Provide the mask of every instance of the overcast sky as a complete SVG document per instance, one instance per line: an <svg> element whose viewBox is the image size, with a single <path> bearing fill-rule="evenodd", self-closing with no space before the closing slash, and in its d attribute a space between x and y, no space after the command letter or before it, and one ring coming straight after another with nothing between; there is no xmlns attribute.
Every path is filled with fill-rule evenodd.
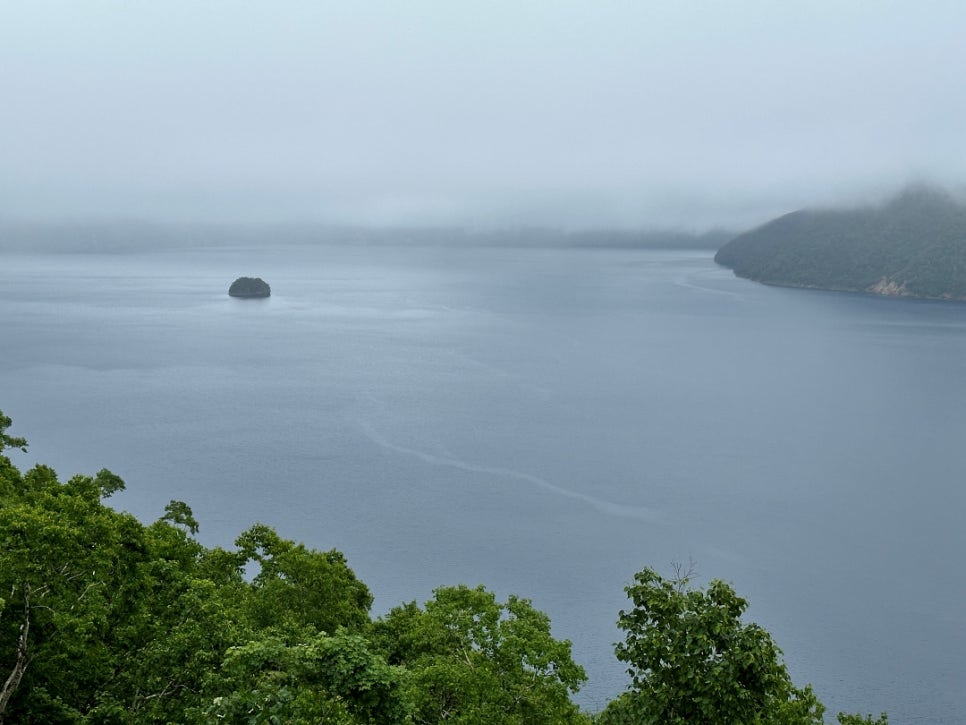
<svg viewBox="0 0 966 725"><path fill-rule="evenodd" d="M118 217L155 220L264 221L284 220L408 224L615 226L742 226L807 205L872 198L912 181L930 180L959 189L966 185L966 2L922 0L596 1L290 0L0 0L0 217L48 219Z"/></svg>

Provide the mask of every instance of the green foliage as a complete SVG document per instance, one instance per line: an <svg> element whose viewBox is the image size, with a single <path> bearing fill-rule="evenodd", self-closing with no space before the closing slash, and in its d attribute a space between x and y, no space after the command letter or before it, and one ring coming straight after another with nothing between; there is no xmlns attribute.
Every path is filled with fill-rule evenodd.
<svg viewBox="0 0 966 725"><path fill-rule="evenodd" d="M145 555L138 569L138 591L132 591L128 618L117 626L117 635L124 652L108 701L115 702L132 721L175 722L185 721L185 712L197 711L207 706L211 698L199 685L211 670L219 668L225 652L248 634L249 628L238 616L238 603L246 593L237 556L214 556L182 529L160 519L145 529Z"/></svg>
<svg viewBox="0 0 966 725"><path fill-rule="evenodd" d="M0 670L17 675L18 688L32 693L30 708L21 708L22 702L16 698L4 704L18 722L44 722L73 717L95 705L92 701L103 682L109 682L119 660L114 625L128 614L129 593L137 586L137 563L144 551L143 526L132 517L101 505L101 497L122 488L123 481L105 470L95 477L75 476L65 484L59 484L50 468L38 467L21 477L15 498L8 498L0 508L0 591L10 594L0 618ZM21 633L26 630L24 663L11 656Z"/></svg>
<svg viewBox="0 0 966 725"><path fill-rule="evenodd" d="M405 676L404 669L389 666L382 657L372 652L367 641L359 635L340 630L335 636L304 632L293 641L273 631L266 631L260 638L229 649L220 669L209 676L208 690L225 693L215 697L205 713L208 718L218 721L260 723L384 723L388 725L406 722L409 708L401 696L401 682Z"/></svg>
<svg viewBox="0 0 966 725"><path fill-rule="evenodd" d="M690 588L687 577L667 581L650 569L643 569L626 590L635 608L620 613L618 624L626 632L625 642L617 644L617 658L628 663L631 679L630 692L615 702L604 721L617 723L637 718L637 722L671 725L747 725L755 723L783 725L821 723L823 708L809 688L799 690L792 685L777 646L763 628L740 621L748 603L722 581L712 581L706 591Z"/></svg>
<svg viewBox="0 0 966 725"><path fill-rule="evenodd" d="M163 521L167 521L175 525L182 526L193 535L198 533L199 527L197 522L187 504L181 501L171 500L165 507L164 512Z"/></svg>
<svg viewBox="0 0 966 725"><path fill-rule="evenodd" d="M494 595L481 587L440 587L422 610L414 602L395 609L373 626L373 639L392 663L405 666L411 673L409 694L415 705L415 723L564 723L581 721L581 716L569 697L586 679L583 669L572 661L570 641L553 639L547 615L533 608L528 600L510 596L505 604L498 603Z"/></svg>
<svg viewBox="0 0 966 725"><path fill-rule="evenodd" d="M874 719L871 714L864 716L856 714L849 714L839 713L837 719L840 725L888 725L888 719L886 714L882 713L879 717Z"/></svg>
<svg viewBox="0 0 966 725"><path fill-rule="evenodd" d="M12 420L0 411L0 453L6 448L17 448L25 452L27 448L27 443L25 439L21 437L16 437L8 435L6 431L12 424Z"/></svg>
<svg viewBox="0 0 966 725"><path fill-rule="evenodd" d="M270 528L259 523L237 537L236 544L246 563L258 565L247 602L248 613L255 627L275 626L283 622L296 626L311 625L320 631L333 632L340 627L358 630L368 623L372 597L366 585L357 579L339 551L319 552L280 537Z"/></svg>

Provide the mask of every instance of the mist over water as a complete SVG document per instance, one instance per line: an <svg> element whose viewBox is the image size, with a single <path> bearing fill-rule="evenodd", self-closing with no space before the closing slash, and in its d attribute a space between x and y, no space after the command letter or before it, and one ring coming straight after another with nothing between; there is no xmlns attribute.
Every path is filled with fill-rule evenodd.
<svg viewBox="0 0 966 725"><path fill-rule="evenodd" d="M255 520L317 548L339 548L376 596L375 614L410 599L425 600L438 585L464 583L527 596L551 616L556 636L570 638L591 679L577 699L587 708L599 708L627 682L612 650L625 583L644 565L669 573L671 561L696 560L702 585L715 576L731 582L751 603L749 617L772 631L798 684L812 683L831 711L887 712L895 723L956 723L966 711L966 585L962 571L966 413L966 306L770 288L736 279L702 251L327 248L280 247L105 255L5 255L0 272L0 406L32 445L15 463L47 462L62 476L109 467L129 484L114 504L152 521L172 497L190 503L206 543L227 545ZM236 300L225 295L231 279L259 275L273 286L270 300Z"/></svg>
<svg viewBox="0 0 966 725"><path fill-rule="evenodd" d="M798 208L877 200L916 179L964 189L966 165L960 149L966 112L960 69L966 66L966 11L959 0L789 3L727 2L622 3L370 1L363 7L328 1L271 0L100 4L94 10L71 0L6 2L0 32L0 95L9 111L0 115L0 220L118 219L248 223L303 221L368 225L621 227L747 228Z"/></svg>

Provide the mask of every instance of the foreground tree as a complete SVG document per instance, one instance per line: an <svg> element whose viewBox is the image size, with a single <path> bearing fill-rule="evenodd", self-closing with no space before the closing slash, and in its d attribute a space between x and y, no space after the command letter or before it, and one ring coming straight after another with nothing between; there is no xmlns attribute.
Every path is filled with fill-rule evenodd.
<svg viewBox="0 0 966 725"><path fill-rule="evenodd" d="M197 687L201 675L220 663L222 654L245 630L234 610L244 589L239 556L204 548L187 533L198 528L189 508L181 502L170 502L163 519L149 526L107 505L105 500L125 486L119 477L105 469L94 476L76 475L63 484L50 467L39 465L22 474L5 455L0 455L0 690L0 721L23 723L183 721L186 704L199 705L204 696ZM0 447L25 448L25 440L5 434L10 420L0 413Z"/></svg>
<svg viewBox="0 0 966 725"><path fill-rule="evenodd" d="M374 625L374 639L392 664L404 665L410 671L409 694L415 706L414 723L493 723L539 725L553 725L584 721L570 697L587 678L583 669L572 661L570 641L553 639L547 615L533 608L528 600L510 596L505 604L497 602L495 595L481 587L439 587L423 610L413 603L396 608Z"/></svg>
<svg viewBox="0 0 966 725"><path fill-rule="evenodd" d="M625 589L635 608L620 612L618 626L626 632L625 641L616 645L617 658L627 663L631 681L628 691L609 704L595 721L601 725L821 725L825 709L809 686L800 689L794 686L782 659L782 653L766 630L757 625L740 620L748 605L728 584L714 579L705 591L690 586L692 573L677 566L676 576L667 580L648 567L634 576L634 583ZM839 725L888 725L887 718L838 713Z"/></svg>
<svg viewBox="0 0 966 725"><path fill-rule="evenodd" d="M668 725L810 725L822 723L823 708L808 686L802 690L794 687L783 663L780 651L764 628L740 620L748 604L729 585L715 579L706 591L690 588L688 574L668 581L650 569L643 569L626 589L634 608L620 613L618 624L626 633L625 642L617 644L617 658L629 664L630 691L609 706L603 722L632 722Z"/></svg>
<svg viewBox="0 0 966 725"><path fill-rule="evenodd" d="M27 441L23 438L9 435L5 432L12 424L12 420L0 411L0 453L6 448L17 448L25 452L27 448Z"/></svg>
<svg viewBox="0 0 966 725"><path fill-rule="evenodd" d="M369 623L369 609L372 603L372 596L367 586L356 577L342 553L336 550L320 552L281 537L268 526L256 524L239 536L236 541L242 563L258 569L252 580L245 606L246 614L255 628L285 625L296 627L311 626L317 630L332 633L340 627L358 631Z"/></svg>
<svg viewBox="0 0 966 725"><path fill-rule="evenodd" d="M372 652L370 644L361 636L341 630L333 636L309 631L283 634L269 630L243 645L229 649L220 667L210 672L206 679L206 690L216 695L199 718L215 722L234 722L299 725L330 723L334 725L362 725L366 723L394 725L408 721L409 704L403 695L401 684L406 676L405 669L388 665L382 657Z"/></svg>
<svg viewBox="0 0 966 725"><path fill-rule="evenodd" d="M837 720L842 725L888 725L888 719L885 713L880 714L879 718L874 718L871 714L864 716L856 714L851 714L839 713Z"/></svg>
<svg viewBox="0 0 966 725"><path fill-rule="evenodd" d="M103 506L100 501L124 486L118 477L105 470L93 477L75 476L62 485L49 467L38 466L21 477L5 476L8 495L0 506L0 589L6 598L0 617L0 664L7 675L0 696L0 720L7 716L18 722L53 722L73 719L95 706L101 683L108 682L118 663L115 626L123 622L130 612L130 596L138 587L137 563L144 546L142 526L132 517ZM29 708L17 694L25 689L31 693Z"/></svg>

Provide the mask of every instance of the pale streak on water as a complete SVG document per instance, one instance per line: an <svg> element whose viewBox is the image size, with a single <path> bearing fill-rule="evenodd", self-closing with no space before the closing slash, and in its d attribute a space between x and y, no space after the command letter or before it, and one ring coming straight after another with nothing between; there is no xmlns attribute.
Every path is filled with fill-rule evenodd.
<svg viewBox="0 0 966 725"><path fill-rule="evenodd" d="M666 516L661 512L646 507L623 505L564 488L542 478L523 472L498 466L476 464L451 457L440 456L392 443L365 422L359 422L359 427L367 437L381 447L393 452L412 457L432 465L458 469L463 471L519 481L560 497L576 500L587 504L596 510L606 515L632 519L648 523L665 525L669 523Z"/></svg>

